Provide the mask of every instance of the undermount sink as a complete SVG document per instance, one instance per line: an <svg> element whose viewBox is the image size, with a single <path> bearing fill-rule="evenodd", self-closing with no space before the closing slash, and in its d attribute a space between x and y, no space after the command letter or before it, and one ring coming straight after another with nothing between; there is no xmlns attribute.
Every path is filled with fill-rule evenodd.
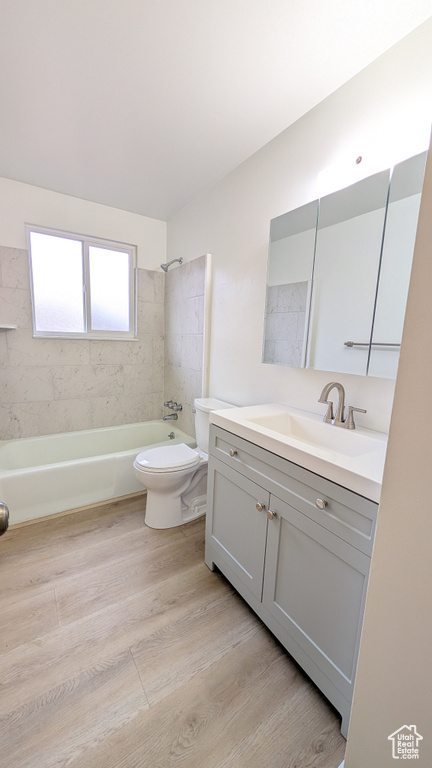
<svg viewBox="0 0 432 768"><path fill-rule="evenodd" d="M375 501L379 502L388 435L360 427L350 430L323 422L323 416L280 404L267 404L263 405L242 407L212 412L210 418L211 422L253 443Z"/></svg>

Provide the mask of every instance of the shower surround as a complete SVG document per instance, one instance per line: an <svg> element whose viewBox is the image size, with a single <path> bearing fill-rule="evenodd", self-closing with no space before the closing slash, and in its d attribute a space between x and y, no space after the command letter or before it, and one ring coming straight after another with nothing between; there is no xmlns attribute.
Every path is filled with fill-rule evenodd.
<svg viewBox="0 0 432 768"><path fill-rule="evenodd" d="M160 419L164 412L163 399L175 398L186 407L177 424L188 433L192 419L186 409L201 392L202 363L199 352L202 348L205 258L199 258L167 273L139 268L137 284L137 339L132 341L75 339L33 338L28 254L26 250L0 247L0 324L17 326L15 330L0 331L0 440L90 429ZM182 270L186 270L182 278L175 275ZM165 322L167 327L167 338L164 344Z"/></svg>

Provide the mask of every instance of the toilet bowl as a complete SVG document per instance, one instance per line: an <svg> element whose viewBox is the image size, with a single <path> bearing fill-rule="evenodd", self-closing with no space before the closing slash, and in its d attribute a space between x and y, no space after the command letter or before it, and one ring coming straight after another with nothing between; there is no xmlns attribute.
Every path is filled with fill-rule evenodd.
<svg viewBox="0 0 432 768"><path fill-rule="evenodd" d="M214 398L196 398L194 402L196 435L198 446L193 449L183 443L175 445L162 446L142 451L136 458L133 464L136 478L147 490L147 498L145 518L146 525L152 528L163 529L178 526L196 519L206 512L206 503L209 424L209 415L212 410L234 407L232 405Z"/></svg>

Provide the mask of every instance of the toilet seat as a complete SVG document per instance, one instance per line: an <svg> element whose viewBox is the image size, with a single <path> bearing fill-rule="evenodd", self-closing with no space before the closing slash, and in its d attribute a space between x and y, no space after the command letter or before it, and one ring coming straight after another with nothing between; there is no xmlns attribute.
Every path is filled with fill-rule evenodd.
<svg viewBox="0 0 432 768"><path fill-rule="evenodd" d="M184 443L170 446L162 446L143 451L136 457L135 462L138 469L147 470L155 473L172 472L191 468L200 463L202 459L197 451L192 449Z"/></svg>

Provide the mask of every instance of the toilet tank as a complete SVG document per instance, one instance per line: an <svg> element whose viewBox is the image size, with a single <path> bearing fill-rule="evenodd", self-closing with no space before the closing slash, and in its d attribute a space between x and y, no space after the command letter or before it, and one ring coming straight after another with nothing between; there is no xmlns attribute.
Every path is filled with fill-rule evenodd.
<svg viewBox="0 0 432 768"><path fill-rule="evenodd" d="M209 415L211 411L216 410L235 407L234 405L220 400L216 398L196 398L194 401L195 415L195 426L197 446L205 453L208 454L209 450Z"/></svg>

